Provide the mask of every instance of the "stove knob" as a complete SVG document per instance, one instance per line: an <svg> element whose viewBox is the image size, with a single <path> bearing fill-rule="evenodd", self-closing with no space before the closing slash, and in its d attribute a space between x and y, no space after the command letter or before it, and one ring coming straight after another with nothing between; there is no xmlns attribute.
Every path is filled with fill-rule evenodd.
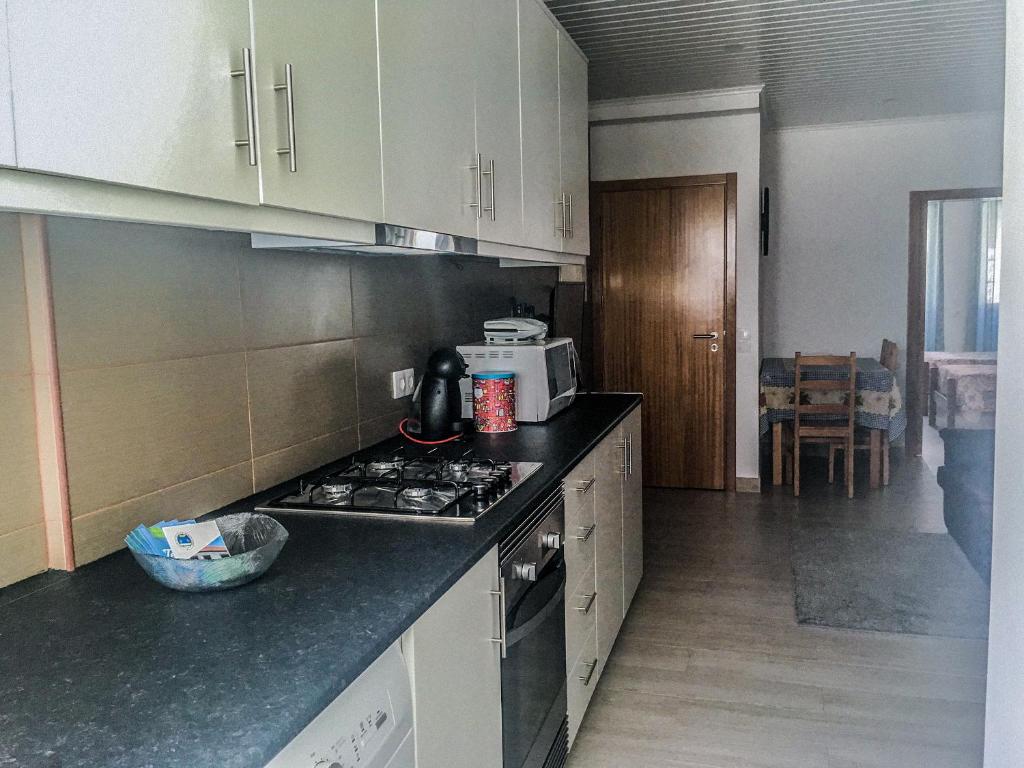
<svg viewBox="0 0 1024 768"><path fill-rule="evenodd" d="M473 481L472 488L475 504L487 504L490 494L490 486L485 482L481 480Z"/></svg>
<svg viewBox="0 0 1024 768"><path fill-rule="evenodd" d="M557 532L550 532L542 534L541 541L543 547L548 550L557 550L561 549L562 543L562 535Z"/></svg>
<svg viewBox="0 0 1024 768"><path fill-rule="evenodd" d="M519 580L534 582L537 580L537 568L536 563L518 563L514 565L514 577Z"/></svg>

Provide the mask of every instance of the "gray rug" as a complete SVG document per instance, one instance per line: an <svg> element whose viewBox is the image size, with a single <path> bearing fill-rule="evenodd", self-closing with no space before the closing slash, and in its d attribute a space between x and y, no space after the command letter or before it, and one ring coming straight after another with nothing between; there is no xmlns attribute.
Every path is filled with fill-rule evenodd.
<svg viewBox="0 0 1024 768"><path fill-rule="evenodd" d="M905 531L798 525L793 531L792 548L797 622L850 629L973 638L987 638L989 596L987 588L950 535Z"/></svg>

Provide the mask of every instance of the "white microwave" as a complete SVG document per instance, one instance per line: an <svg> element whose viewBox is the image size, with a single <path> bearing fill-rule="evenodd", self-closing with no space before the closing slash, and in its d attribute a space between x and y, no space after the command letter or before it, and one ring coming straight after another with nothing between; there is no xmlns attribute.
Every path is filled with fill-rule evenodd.
<svg viewBox="0 0 1024 768"><path fill-rule="evenodd" d="M457 347L468 367L468 374L498 371L508 371L515 374L516 405L516 420L520 422L544 422L568 406L576 394L578 381L576 352L571 338L552 338L525 343L509 344L489 344L481 342ZM473 390L471 376L460 381L463 400L462 412L463 418L473 418Z"/></svg>

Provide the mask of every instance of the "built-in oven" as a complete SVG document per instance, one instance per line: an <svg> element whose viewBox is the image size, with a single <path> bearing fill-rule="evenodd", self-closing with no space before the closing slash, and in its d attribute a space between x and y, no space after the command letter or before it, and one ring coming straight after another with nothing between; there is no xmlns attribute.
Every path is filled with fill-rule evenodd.
<svg viewBox="0 0 1024 768"><path fill-rule="evenodd" d="M543 502L499 546L500 578L499 596L504 619L501 631L502 663L503 768L557 768L564 765L567 755L565 622L564 502L560 488Z"/></svg>

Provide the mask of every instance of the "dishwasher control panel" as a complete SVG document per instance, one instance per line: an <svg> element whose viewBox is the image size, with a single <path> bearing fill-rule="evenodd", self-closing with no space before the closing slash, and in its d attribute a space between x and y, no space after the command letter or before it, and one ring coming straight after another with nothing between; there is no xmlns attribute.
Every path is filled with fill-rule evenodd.
<svg viewBox="0 0 1024 768"><path fill-rule="evenodd" d="M397 642L383 654L268 764L266 768L414 768L413 719L411 685L402 653Z"/></svg>

